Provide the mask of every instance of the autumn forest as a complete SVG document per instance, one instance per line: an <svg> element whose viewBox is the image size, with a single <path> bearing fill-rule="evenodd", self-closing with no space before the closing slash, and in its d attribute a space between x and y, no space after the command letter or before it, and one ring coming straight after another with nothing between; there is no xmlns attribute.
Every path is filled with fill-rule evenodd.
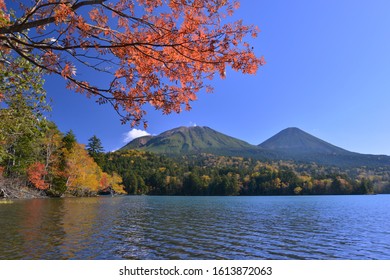
<svg viewBox="0 0 390 280"><path fill-rule="evenodd" d="M211 153L188 154L171 157L162 154L133 150L105 153L100 139L93 134L86 145L80 144L72 131L60 131L49 118L51 107L46 95L44 79L51 76L62 77L70 91L84 95L99 104L111 106L123 124L147 127L146 106L167 114L190 110L200 91L213 92L212 84L207 83L217 77L225 80L227 68L246 74L255 74L265 63L264 58L256 56L250 42L260 32L257 26L243 24L242 20L228 21L239 7L239 1L140 1L121 0L111 4L104 0L80 1L46 0L12 4L0 0L0 197L5 198L80 196L91 196L107 194L156 195L308 195L331 194L369 194L389 191L389 170L347 169L286 161L263 161L246 157L215 155ZM92 72L110 81L103 86L83 73Z"/></svg>

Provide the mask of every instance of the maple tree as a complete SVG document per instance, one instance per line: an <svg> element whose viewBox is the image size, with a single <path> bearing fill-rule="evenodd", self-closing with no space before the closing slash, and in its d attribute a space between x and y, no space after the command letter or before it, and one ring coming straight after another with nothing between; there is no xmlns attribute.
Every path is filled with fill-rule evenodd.
<svg viewBox="0 0 390 280"><path fill-rule="evenodd" d="M36 162L32 164L31 164L27 170L28 178L28 179L37 189L44 190L49 188L49 185L45 182L44 178L47 173L44 163Z"/></svg>
<svg viewBox="0 0 390 280"><path fill-rule="evenodd" d="M147 124L144 118L146 112L145 105L149 104L165 114L191 109L190 102L196 99L200 89L213 90L205 81L218 75L224 79L227 66L246 74L254 74L259 66L265 63L263 58L255 55L253 49L245 39L248 34L255 38L259 30L256 26L243 24L242 20L229 22L229 18L239 6L238 0L121 0L111 3L105 0L52 0L14 1L19 4L17 13L0 0L0 53L21 57L49 73L60 75L67 81L67 87L77 92L96 97L99 103L110 103L120 116L123 123L130 121L132 125ZM84 80L80 72L92 70L99 72L99 79ZM1 54L0 64L12 64ZM102 85L99 80L106 80L109 84Z"/></svg>

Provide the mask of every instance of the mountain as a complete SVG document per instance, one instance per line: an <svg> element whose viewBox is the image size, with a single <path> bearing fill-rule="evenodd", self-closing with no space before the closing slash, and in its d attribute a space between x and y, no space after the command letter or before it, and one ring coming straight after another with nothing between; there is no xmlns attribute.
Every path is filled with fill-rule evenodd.
<svg viewBox="0 0 390 280"><path fill-rule="evenodd" d="M179 127L162 133L156 136L146 136L134 139L119 150L124 150L135 149L170 155L180 155L187 154L208 153L227 156L233 156L250 157L263 160L286 160L309 163L313 162L318 164L342 167L355 167L364 166L376 168L379 167L390 167L390 157L383 155L369 155L351 152L331 144L305 132L297 128L288 128L283 130L257 146L248 143L233 137L218 132L208 127L196 126L194 127Z"/></svg>
<svg viewBox="0 0 390 280"><path fill-rule="evenodd" d="M343 155L352 153L348 151L333 145L324 141L301 130L298 128L293 127L282 130L278 133L262 143L258 146L264 149L284 152L294 154L306 154L311 153L322 154L326 154Z"/></svg>
<svg viewBox="0 0 390 280"><path fill-rule="evenodd" d="M147 136L135 139L120 149L122 150L137 149L146 150L151 152L162 153L173 155L182 154L208 152L223 155L234 155L249 154L252 150L255 151L260 150L246 142L218 132L208 127L196 126L192 127L179 127L162 133L156 136Z"/></svg>
<svg viewBox="0 0 390 280"><path fill-rule="evenodd" d="M292 127L283 130L257 146L265 150L272 151L278 155L273 159L280 160L291 160L301 162L313 162L324 165L331 165L341 167L350 167L367 166L371 167L390 166L390 157L383 155L371 155L352 152L341 148L331 144L305 132L297 128Z"/></svg>

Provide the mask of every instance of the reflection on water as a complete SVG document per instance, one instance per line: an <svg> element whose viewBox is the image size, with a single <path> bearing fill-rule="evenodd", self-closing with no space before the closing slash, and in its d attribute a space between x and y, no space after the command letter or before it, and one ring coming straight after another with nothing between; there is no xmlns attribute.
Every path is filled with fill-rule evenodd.
<svg viewBox="0 0 390 280"><path fill-rule="evenodd" d="M0 204L0 259L390 259L390 195L378 195L376 196L317 196L295 197L150 197L146 196L130 197L75 198L57 199L40 199L16 201L12 204Z"/></svg>

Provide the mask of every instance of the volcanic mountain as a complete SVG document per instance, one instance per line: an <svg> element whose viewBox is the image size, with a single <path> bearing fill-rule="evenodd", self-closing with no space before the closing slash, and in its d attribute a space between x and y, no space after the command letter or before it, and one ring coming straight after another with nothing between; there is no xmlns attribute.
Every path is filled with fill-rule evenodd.
<svg viewBox="0 0 390 280"><path fill-rule="evenodd" d="M313 162L324 165L330 165L342 167L348 167L369 166L371 167L390 166L390 157L383 155L374 155L362 154L348 151L339 147L333 145L307 133L297 128L287 128L278 133L262 143L258 147L278 154L274 160L291 160L299 162Z"/></svg>
<svg viewBox="0 0 390 280"><path fill-rule="evenodd" d="M179 127L162 133L156 136L147 136L135 139L120 149L122 150L137 149L146 150L152 152L168 154L172 155L175 154L202 153L202 152L213 153L223 155L233 155L246 154L250 151L256 151L260 149L246 142L218 132L208 127L196 126L191 127Z"/></svg>
<svg viewBox="0 0 390 280"><path fill-rule="evenodd" d="M258 146L264 149L278 151L287 153L292 154L307 154L309 153L343 155L348 154L352 152L350 152L326 142L299 129L299 128L292 127L283 130L278 133L259 145Z"/></svg>

